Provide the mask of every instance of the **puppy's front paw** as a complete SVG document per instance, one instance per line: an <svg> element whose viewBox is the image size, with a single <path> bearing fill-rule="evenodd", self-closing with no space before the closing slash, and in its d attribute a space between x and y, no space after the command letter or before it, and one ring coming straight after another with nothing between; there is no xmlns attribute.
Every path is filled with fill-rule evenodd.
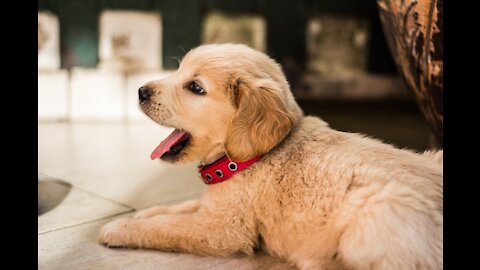
<svg viewBox="0 0 480 270"><path fill-rule="evenodd" d="M169 212L167 207L161 206L156 206L137 212L134 216L134 218L139 219L147 218L163 214L168 214Z"/></svg>
<svg viewBox="0 0 480 270"><path fill-rule="evenodd" d="M108 247L128 247L128 241L130 232L129 231L130 224L131 218L123 218L111 222L102 227L98 240L100 244L106 245Z"/></svg>

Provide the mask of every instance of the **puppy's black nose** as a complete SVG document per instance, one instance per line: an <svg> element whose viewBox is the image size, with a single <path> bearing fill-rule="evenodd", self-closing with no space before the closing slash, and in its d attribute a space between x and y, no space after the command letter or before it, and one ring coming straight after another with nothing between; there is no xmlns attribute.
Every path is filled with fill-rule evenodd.
<svg viewBox="0 0 480 270"><path fill-rule="evenodd" d="M144 86L143 86L141 87L140 87L138 91L139 101L142 102L143 102L149 99L150 96L150 92L148 88Z"/></svg>

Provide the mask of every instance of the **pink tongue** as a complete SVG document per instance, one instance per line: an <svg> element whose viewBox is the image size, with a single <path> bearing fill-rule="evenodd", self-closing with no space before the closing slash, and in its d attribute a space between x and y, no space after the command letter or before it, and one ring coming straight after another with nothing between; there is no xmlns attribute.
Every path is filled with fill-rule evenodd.
<svg viewBox="0 0 480 270"><path fill-rule="evenodd" d="M188 135L189 134L185 131L175 129L170 135L159 144L151 154L150 157L153 160L160 157L165 153L169 151L173 146L182 141L185 140Z"/></svg>

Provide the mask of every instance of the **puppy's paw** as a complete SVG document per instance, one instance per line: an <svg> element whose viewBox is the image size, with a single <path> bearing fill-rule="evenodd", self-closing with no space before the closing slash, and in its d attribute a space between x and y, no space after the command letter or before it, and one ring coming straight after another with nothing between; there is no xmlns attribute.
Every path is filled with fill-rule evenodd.
<svg viewBox="0 0 480 270"><path fill-rule="evenodd" d="M170 212L167 206L155 206L154 207L148 208L144 210L140 211L133 216L134 218L138 219L147 218L163 214L169 214Z"/></svg>
<svg viewBox="0 0 480 270"><path fill-rule="evenodd" d="M128 241L130 232L129 231L130 224L131 218L123 218L111 222L103 226L100 232L99 238L98 239L99 243L104 245L108 247L128 247L129 245Z"/></svg>

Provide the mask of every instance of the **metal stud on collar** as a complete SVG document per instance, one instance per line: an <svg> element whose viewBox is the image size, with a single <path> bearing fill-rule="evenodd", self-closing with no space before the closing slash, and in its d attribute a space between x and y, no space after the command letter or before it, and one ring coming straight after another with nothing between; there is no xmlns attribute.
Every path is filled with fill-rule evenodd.
<svg viewBox="0 0 480 270"><path fill-rule="evenodd" d="M228 169L233 172L234 170L235 172L238 168L238 166L235 162L231 161L228 165Z"/></svg>
<svg viewBox="0 0 480 270"><path fill-rule="evenodd" d="M205 176L206 178L206 180L209 184L213 179L211 175L207 173Z"/></svg>
<svg viewBox="0 0 480 270"><path fill-rule="evenodd" d="M222 171L218 169L214 171L216 172L215 173L219 178L223 178L223 176L224 176Z"/></svg>

